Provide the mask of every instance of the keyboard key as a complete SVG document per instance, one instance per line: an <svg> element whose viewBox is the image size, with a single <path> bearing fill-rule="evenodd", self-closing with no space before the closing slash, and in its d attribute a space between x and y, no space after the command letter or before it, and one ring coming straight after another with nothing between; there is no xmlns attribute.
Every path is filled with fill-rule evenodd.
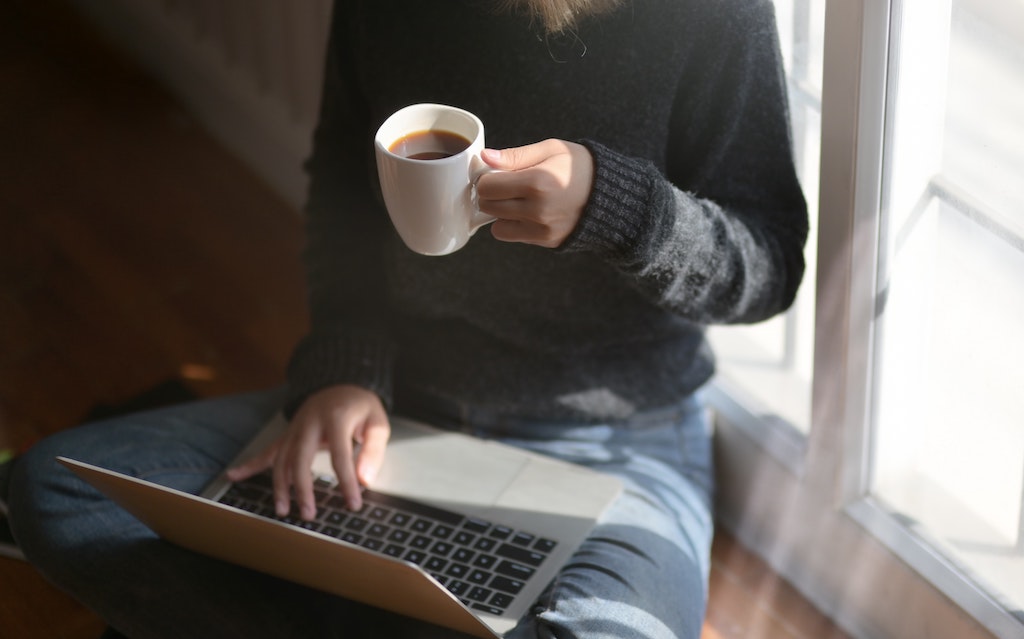
<svg viewBox="0 0 1024 639"><path fill-rule="evenodd" d="M498 559L491 555L483 554L479 554L473 564L475 566L486 569L490 569L497 563Z"/></svg>
<svg viewBox="0 0 1024 639"><path fill-rule="evenodd" d="M466 596L469 599L476 602L485 602L492 595L492 591L486 588L479 586L474 586Z"/></svg>
<svg viewBox="0 0 1024 639"><path fill-rule="evenodd" d="M521 591L525 584L523 581L506 577L497 574L491 581L489 585L492 588L510 594L517 594Z"/></svg>
<svg viewBox="0 0 1024 639"><path fill-rule="evenodd" d="M345 525L345 528L352 531L361 532L367 527L369 523L367 520L360 517L351 517Z"/></svg>
<svg viewBox="0 0 1024 639"><path fill-rule="evenodd" d="M499 563L495 568L495 572L497 572L512 578L524 581L528 579L535 573L535 569L515 562L504 560Z"/></svg>
<svg viewBox="0 0 1024 639"><path fill-rule="evenodd" d="M424 565L424 568L429 571L440 572L448 565L448 561L442 558L433 556L428 559Z"/></svg>
<svg viewBox="0 0 1024 639"><path fill-rule="evenodd" d="M486 521L474 518L470 518L463 524L463 528L476 533L485 533L490 527L490 523Z"/></svg>
<svg viewBox="0 0 1024 639"><path fill-rule="evenodd" d="M345 533L341 538L344 541L354 544L359 544L362 539L362 535L350 531Z"/></svg>
<svg viewBox="0 0 1024 639"><path fill-rule="evenodd" d="M490 533L490 537L503 540L508 538L512 533L512 529L506 526L498 525L493 527Z"/></svg>
<svg viewBox="0 0 1024 639"><path fill-rule="evenodd" d="M467 580L475 584L482 585L487 583L493 575L490 572L478 569L473 569L467 577Z"/></svg>
<svg viewBox="0 0 1024 639"><path fill-rule="evenodd" d="M447 575L458 578L463 578L470 572L470 568L464 564L452 563L445 572Z"/></svg>
<svg viewBox="0 0 1024 639"><path fill-rule="evenodd" d="M360 545L371 550L375 551L379 551L383 548L385 541L375 538L364 538Z"/></svg>
<svg viewBox="0 0 1024 639"><path fill-rule="evenodd" d="M334 510L329 510L325 518L324 519L325 523L336 526L342 524L345 520L347 518L346 515L341 512Z"/></svg>
<svg viewBox="0 0 1024 639"><path fill-rule="evenodd" d="M391 518L389 522L392 525L398 527L403 527L407 525L412 519L412 517L406 513L396 512Z"/></svg>
<svg viewBox="0 0 1024 639"><path fill-rule="evenodd" d="M522 532L516 532L511 539L511 543L522 546L528 547L535 540L535 536L531 534Z"/></svg>
<svg viewBox="0 0 1024 639"><path fill-rule="evenodd" d="M433 554L442 556L446 556L451 553L454 547L453 545L447 542L442 541L438 541L432 546L430 550Z"/></svg>
<svg viewBox="0 0 1024 639"><path fill-rule="evenodd" d="M418 565L422 564L427 558L427 554L421 551L417 550L408 550L403 557L405 560Z"/></svg>
<svg viewBox="0 0 1024 639"><path fill-rule="evenodd" d="M346 500L342 497L338 495L334 495L327 500L326 506L331 509L338 510L347 510L347 504Z"/></svg>
<svg viewBox="0 0 1024 639"><path fill-rule="evenodd" d="M513 602L513 597L509 594L498 592L493 595L489 601L491 605L501 608L506 608Z"/></svg>
<svg viewBox="0 0 1024 639"><path fill-rule="evenodd" d="M540 538L535 542L533 547L536 551L544 553L549 553L554 550L558 542L548 539L544 538Z"/></svg>
<svg viewBox="0 0 1024 639"><path fill-rule="evenodd" d="M391 513L391 511L382 507L376 506L371 506L367 514L367 518L377 521L382 521L386 520Z"/></svg>
<svg viewBox="0 0 1024 639"><path fill-rule="evenodd" d="M388 540L393 542L402 544L406 543L411 536L411 532L401 529L397 529L392 531L388 537Z"/></svg>
<svg viewBox="0 0 1024 639"><path fill-rule="evenodd" d="M464 530L455 533L454 537L452 539L453 543L460 545L467 546L471 545L477 536Z"/></svg>
<svg viewBox="0 0 1024 639"><path fill-rule="evenodd" d="M539 566L547 556L518 546L514 546L510 544L502 544L494 551L498 556L534 566Z"/></svg>
<svg viewBox="0 0 1024 639"><path fill-rule="evenodd" d="M450 526L439 524L433 530L430 534L436 538L441 539L446 539L450 537L453 531L453 530Z"/></svg>
<svg viewBox="0 0 1024 639"><path fill-rule="evenodd" d="M433 541L431 538L423 535L415 536L409 544L411 547L419 549L424 549L428 548Z"/></svg>
<svg viewBox="0 0 1024 639"><path fill-rule="evenodd" d="M384 524L378 523L373 523L366 531L367 534L374 537L384 537L390 532L390 528Z"/></svg>
<svg viewBox="0 0 1024 639"><path fill-rule="evenodd" d="M338 528L330 526L326 526L320 530L320 533L331 537L340 538L343 532Z"/></svg>
<svg viewBox="0 0 1024 639"><path fill-rule="evenodd" d="M448 590L458 597L461 597L471 586L467 583L456 579L452 579L447 585Z"/></svg>
<svg viewBox="0 0 1024 639"><path fill-rule="evenodd" d="M468 564L472 561L475 555L473 551L466 548L457 548L452 556L452 560Z"/></svg>
<svg viewBox="0 0 1024 639"><path fill-rule="evenodd" d="M502 615L504 612L504 610L495 606L486 604L478 603L473 603L471 608L492 614L498 616Z"/></svg>
<svg viewBox="0 0 1024 639"><path fill-rule="evenodd" d="M424 533L428 532L434 525L432 521L425 519L421 518L418 519L412 524L411 529L417 532Z"/></svg>
<svg viewBox="0 0 1024 639"><path fill-rule="evenodd" d="M474 544L474 548L481 551L488 552L492 550L498 543L495 539L484 537L482 537Z"/></svg>
<svg viewBox="0 0 1024 639"><path fill-rule="evenodd" d="M402 556L404 549L401 545L395 544L388 544L383 550L384 554L397 558Z"/></svg>

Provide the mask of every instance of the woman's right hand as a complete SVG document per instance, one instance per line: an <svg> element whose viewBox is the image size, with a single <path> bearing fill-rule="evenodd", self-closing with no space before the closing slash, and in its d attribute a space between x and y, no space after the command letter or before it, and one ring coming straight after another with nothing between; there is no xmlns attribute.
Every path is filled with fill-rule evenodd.
<svg viewBox="0 0 1024 639"><path fill-rule="evenodd" d="M266 449L248 461L228 471L227 476L231 481L239 481L273 466L275 511L280 516L288 515L293 488L300 516L307 521L315 518L316 510L311 469L313 458L318 450L327 449L342 492L350 509L357 510L362 506L361 485L370 485L381 465L390 435L390 426L386 412L379 397L371 391L355 385L335 385L318 391L307 398L293 418L287 431Z"/></svg>

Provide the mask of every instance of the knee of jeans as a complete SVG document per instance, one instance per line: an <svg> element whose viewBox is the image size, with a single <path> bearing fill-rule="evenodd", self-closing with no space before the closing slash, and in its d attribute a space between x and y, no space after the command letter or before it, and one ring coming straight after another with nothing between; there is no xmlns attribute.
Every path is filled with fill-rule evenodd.
<svg viewBox="0 0 1024 639"><path fill-rule="evenodd" d="M43 439L14 461L8 491L9 522L18 545L34 564L37 558L43 560L71 537L74 529L82 523L77 516L85 512L89 504L102 500L101 495L57 462L60 448L51 441Z"/></svg>
<svg viewBox="0 0 1024 639"><path fill-rule="evenodd" d="M695 550L691 553L681 551L679 543L636 525L601 525L568 563L539 601L531 616L524 620L508 638L606 636L663 639L697 638L700 634L707 595L707 581L702 567L704 550Z"/></svg>

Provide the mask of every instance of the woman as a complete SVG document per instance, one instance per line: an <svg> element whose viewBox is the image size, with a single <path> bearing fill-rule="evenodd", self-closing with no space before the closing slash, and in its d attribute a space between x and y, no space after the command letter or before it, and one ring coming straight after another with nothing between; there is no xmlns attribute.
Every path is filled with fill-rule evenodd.
<svg viewBox="0 0 1024 639"><path fill-rule="evenodd" d="M511 637L699 637L705 604L712 525L710 430L698 391L713 373L713 358L702 332L710 324L761 321L790 305L802 276L807 211L792 164L785 88L770 0L631 0L596 2L378 1L339 3L332 19L321 110L309 170L307 267L312 326L290 361L286 390L202 402L74 429L39 444L16 464L11 492L11 524L27 555L49 576L129 636L294 636L309 637L452 636L449 632L208 560L158 542L140 525L53 465L60 453L198 493L273 412L282 408L292 423L286 435L252 462L231 471L237 479L272 466L280 511L288 511L290 489L303 516L311 516L309 464L316 449L328 448L351 507L387 452L388 414L403 414L584 464L620 477L627 489ZM477 183L481 209L499 219L450 257L423 257L403 248L381 206L372 159L372 133L391 112L415 102L440 102L474 111L487 127L491 172Z"/></svg>

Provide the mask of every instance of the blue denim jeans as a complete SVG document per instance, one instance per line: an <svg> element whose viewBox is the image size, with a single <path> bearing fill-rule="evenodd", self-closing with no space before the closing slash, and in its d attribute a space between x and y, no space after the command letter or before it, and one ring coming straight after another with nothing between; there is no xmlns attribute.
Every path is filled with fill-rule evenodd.
<svg viewBox="0 0 1024 639"><path fill-rule="evenodd" d="M56 455L65 455L196 494L233 458L283 401L283 394L276 390L190 403L89 424L62 432L37 444L14 465L8 492L12 530L27 556L54 584L75 596L127 637L309 638L456 637L461 635L205 557L158 540L147 528L53 461ZM499 418L465 406L421 416L443 427L456 428L591 467L621 477L626 488L581 547L518 626L505 635L512 639L564 637L662 639L699 637L706 603L712 525L711 506L712 478L709 420L696 396L675 406L612 424L543 423Z"/></svg>

